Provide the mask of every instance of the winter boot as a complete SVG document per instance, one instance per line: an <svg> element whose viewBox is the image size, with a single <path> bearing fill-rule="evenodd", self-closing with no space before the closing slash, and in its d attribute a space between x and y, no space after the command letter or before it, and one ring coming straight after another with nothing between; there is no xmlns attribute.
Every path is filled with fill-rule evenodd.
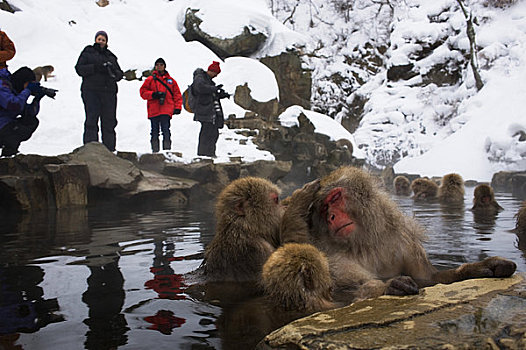
<svg viewBox="0 0 526 350"><path fill-rule="evenodd" d="M151 142L152 153L156 153L159 152L159 147L160 147L159 143L159 139L157 138L153 138L152 137Z"/></svg>
<svg viewBox="0 0 526 350"><path fill-rule="evenodd" d="M163 139L163 150L170 150L171 148L171 140L169 139Z"/></svg>

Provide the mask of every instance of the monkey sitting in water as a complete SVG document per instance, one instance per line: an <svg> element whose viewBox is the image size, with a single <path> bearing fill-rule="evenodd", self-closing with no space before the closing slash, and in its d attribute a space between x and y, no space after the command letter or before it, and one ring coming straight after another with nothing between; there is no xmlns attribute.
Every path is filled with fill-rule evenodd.
<svg viewBox="0 0 526 350"><path fill-rule="evenodd" d="M34 72L36 77L35 81L40 82L42 78L43 77L44 77L44 81L47 81L48 77L54 77L54 75L50 74L54 71L54 67L51 65L48 65L44 66L40 66L33 69L33 73Z"/></svg>

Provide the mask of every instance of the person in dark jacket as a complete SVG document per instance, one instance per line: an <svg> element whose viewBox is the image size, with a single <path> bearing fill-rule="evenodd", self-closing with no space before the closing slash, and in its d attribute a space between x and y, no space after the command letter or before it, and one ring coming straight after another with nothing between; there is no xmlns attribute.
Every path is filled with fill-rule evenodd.
<svg viewBox="0 0 526 350"><path fill-rule="evenodd" d="M6 60L7 61L11 59L15 56L16 50L14 44L11 40L7 35L6 33L0 30L0 69L3 68L7 68Z"/></svg>
<svg viewBox="0 0 526 350"><path fill-rule="evenodd" d="M153 153L159 152L159 129L162 129L163 139L163 150L169 150L171 147L170 121L173 114L180 114L182 106L182 98L180 90L177 83L165 69L166 64L163 58L159 58L155 62L154 72L145 81L140 89L140 94L143 99L147 100L148 117L151 123L151 145Z"/></svg>
<svg viewBox="0 0 526 350"><path fill-rule="evenodd" d="M95 36L95 44L86 46L79 56L75 69L78 75L82 77L81 94L84 104L86 117L84 126L83 143L98 142L98 124L100 120L102 139L103 144L111 151L115 151L116 141L115 128L117 124L116 112L118 87L116 83L122 79L123 73L117 61L117 57L109 50L107 45L108 37L107 33L103 31L98 31Z"/></svg>
<svg viewBox="0 0 526 350"><path fill-rule="evenodd" d="M35 74L29 67L23 67L11 74L6 68L0 69L0 147L2 147L2 152L1 156L11 156L17 154L20 143L29 139L38 126L39 122L36 117L39 111L40 105L40 100L44 95L41 87L39 83L35 81ZM31 104L26 104L30 94L35 96Z"/></svg>
<svg viewBox="0 0 526 350"><path fill-rule="evenodd" d="M219 134L219 128L223 128L224 118L220 102L221 97L222 98L231 96L223 90L221 84L216 86L213 80L221 71L219 62L213 61L206 71L200 68L196 69L193 74L192 92L195 97L193 112L194 112L194 120L201 122L201 128L199 136L198 151L198 156L204 156L215 157L216 145Z"/></svg>

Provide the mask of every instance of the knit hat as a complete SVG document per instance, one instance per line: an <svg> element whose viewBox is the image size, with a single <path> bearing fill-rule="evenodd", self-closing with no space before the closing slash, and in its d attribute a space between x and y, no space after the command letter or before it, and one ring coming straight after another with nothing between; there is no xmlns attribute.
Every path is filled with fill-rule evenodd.
<svg viewBox="0 0 526 350"><path fill-rule="evenodd" d="M219 67L219 62L215 61L213 61L211 65L208 67L208 71L214 72L218 74L221 72L220 65Z"/></svg>
<svg viewBox="0 0 526 350"><path fill-rule="evenodd" d="M33 71L29 68L25 66L20 68L16 71L12 73L10 79L13 87L16 92L19 93L24 89L24 84L28 82L35 81L36 77Z"/></svg>
<svg viewBox="0 0 526 350"><path fill-rule="evenodd" d="M95 41L96 39L99 35L100 35L104 36L106 39L107 42L108 40L108 36L106 32L101 30L102 31L98 31L95 35Z"/></svg>
<svg viewBox="0 0 526 350"><path fill-rule="evenodd" d="M161 63L165 65L166 68L166 64L163 58L159 58L155 61L155 65L159 63Z"/></svg>

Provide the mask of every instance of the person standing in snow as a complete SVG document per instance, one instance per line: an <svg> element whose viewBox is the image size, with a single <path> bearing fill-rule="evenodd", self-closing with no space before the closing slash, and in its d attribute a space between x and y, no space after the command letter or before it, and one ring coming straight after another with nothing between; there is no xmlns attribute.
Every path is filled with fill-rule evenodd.
<svg viewBox="0 0 526 350"><path fill-rule="evenodd" d="M177 83L166 70L166 64L163 58L158 58L155 62L154 70L151 76L148 77L140 88L140 96L147 101L147 105L148 117L151 123L151 147L153 153L159 152L159 129L161 129L163 136L163 150L167 150L171 149L171 143L170 122L173 114L180 114L182 106L182 98L180 90Z"/></svg>
<svg viewBox="0 0 526 350"><path fill-rule="evenodd" d="M98 31L95 36L95 44L86 46L79 56L75 69L78 75L82 77L81 94L85 109L86 118L84 125L83 143L98 142L98 124L100 120L102 139L103 144L111 151L115 151L116 141L115 128L117 124L116 112L118 87L116 83L122 79L123 73L117 61L117 57L107 48L108 36L106 32L102 31Z"/></svg>
<svg viewBox="0 0 526 350"><path fill-rule="evenodd" d="M194 120L201 122L201 128L199 136L198 150L197 155L204 156L215 157L216 145L219 134L219 128L223 128L224 118L222 108L220 103L220 99L231 96L223 90L221 84L216 86L213 80L221 71L219 62L213 61L205 72L202 68L196 69L193 74L192 92L195 97L193 110L194 114Z"/></svg>
<svg viewBox="0 0 526 350"><path fill-rule="evenodd" d="M6 68L0 69L0 147L2 147L2 152L1 156L11 156L17 154L20 143L29 139L38 126L39 122L36 117L39 111L40 105L40 100L44 95L43 89L36 80L34 72L29 67L23 67L11 74ZM35 96L31 104L26 104L30 94Z"/></svg>
<svg viewBox="0 0 526 350"><path fill-rule="evenodd" d="M6 68L7 66L6 61L7 61L13 58L16 52L14 44L10 39L5 32L0 30L0 69Z"/></svg>

